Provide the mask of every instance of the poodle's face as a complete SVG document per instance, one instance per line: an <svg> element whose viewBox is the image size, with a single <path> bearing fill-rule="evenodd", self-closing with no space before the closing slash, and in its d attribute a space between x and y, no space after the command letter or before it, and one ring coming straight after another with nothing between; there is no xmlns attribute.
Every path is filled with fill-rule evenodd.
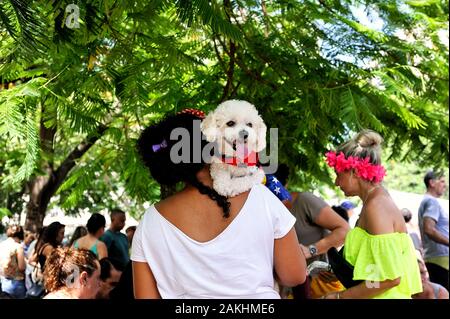
<svg viewBox="0 0 450 319"><path fill-rule="evenodd" d="M242 158L244 153L248 154L251 152L258 152L264 149L266 145L266 126L253 105L245 101L235 100L228 100L219 105L217 109L209 114L202 122L201 129L208 141L217 143L221 154L230 157L237 156Z"/></svg>

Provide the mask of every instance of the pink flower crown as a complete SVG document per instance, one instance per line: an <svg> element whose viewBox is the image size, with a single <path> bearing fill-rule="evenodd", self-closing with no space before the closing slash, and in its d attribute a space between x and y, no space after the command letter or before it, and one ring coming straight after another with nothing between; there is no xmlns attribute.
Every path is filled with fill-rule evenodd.
<svg viewBox="0 0 450 319"><path fill-rule="evenodd" d="M369 162L369 156L363 159L356 157L350 156L346 159L343 152L340 152L338 156L335 151L330 151L326 153L326 159L328 166L334 168L338 173L352 169L354 169L359 177L368 181L377 183L381 182L386 174L385 168L381 165L375 165Z"/></svg>

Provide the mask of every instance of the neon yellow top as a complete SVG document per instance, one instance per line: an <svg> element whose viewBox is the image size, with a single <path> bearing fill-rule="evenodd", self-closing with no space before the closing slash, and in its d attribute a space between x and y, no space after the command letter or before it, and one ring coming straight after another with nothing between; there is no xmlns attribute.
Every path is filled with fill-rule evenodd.
<svg viewBox="0 0 450 319"><path fill-rule="evenodd" d="M388 290L383 293L373 297L375 299L411 299L411 295L418 293L422 291L422 283L414 246L411 237L406 233L393 233L374 235L370 234L360 227L356 227L349 231L345 239L344 252L344 256L347 261L354 266L353 280L367 280L366 285L376 287L377 282L387 280L391 280L402 277L399 285Z"/></svg>

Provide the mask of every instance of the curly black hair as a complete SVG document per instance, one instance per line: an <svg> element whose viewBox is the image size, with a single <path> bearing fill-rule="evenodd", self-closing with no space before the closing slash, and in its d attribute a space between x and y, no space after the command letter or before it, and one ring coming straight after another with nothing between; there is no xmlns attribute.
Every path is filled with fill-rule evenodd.
<svg viewBox="0 0 450 319"><path fill-rule="evenodd" d="M230 205L226 197L219 194L212 188L203 184L197 179L196 174L207 164L208 159L203 158L202 154L194 154L194 152L202 151L208 143L200 131L200 125L201 119L195 115L187 113L181 113L173 115L168 115L159 122L146 128L142 133L137 142L137 149L145 165L149 170L153 178L159 183L163 185L173 185L179 182L185 182L190 184L198 189L200 193L206 195L217 203L218 206L222 208L224 217L229 217ZM179 136L175 140L171 138L171 133L178 128L186 130L190 138L189 143L183 143L181 146L181 152L190 152L182 155L189 154L189 162L182 161L177 163L171 159L171 151L174 144L178 146L183 137ZM194 150L195 145L200 147Z"/></svg>

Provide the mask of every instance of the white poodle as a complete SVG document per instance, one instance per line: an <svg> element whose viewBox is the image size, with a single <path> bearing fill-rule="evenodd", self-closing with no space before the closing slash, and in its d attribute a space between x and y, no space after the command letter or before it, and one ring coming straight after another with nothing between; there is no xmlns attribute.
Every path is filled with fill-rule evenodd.
<svg viewBox="0 0 450 319"><path fill-rule="evenodd" d="M212 142L216 143L216 155L211 159L210 173L213 180L213 188L220 194L227 197L232 197L237 195L250 189L253 185L262 183L264 176L264 171L257 166L257 153L263 150L266 146L266 134L267 128L255 107L251 104L245 101L237 100L229 100L222 103L202 121L201 129L208 142Z"/></svg>

